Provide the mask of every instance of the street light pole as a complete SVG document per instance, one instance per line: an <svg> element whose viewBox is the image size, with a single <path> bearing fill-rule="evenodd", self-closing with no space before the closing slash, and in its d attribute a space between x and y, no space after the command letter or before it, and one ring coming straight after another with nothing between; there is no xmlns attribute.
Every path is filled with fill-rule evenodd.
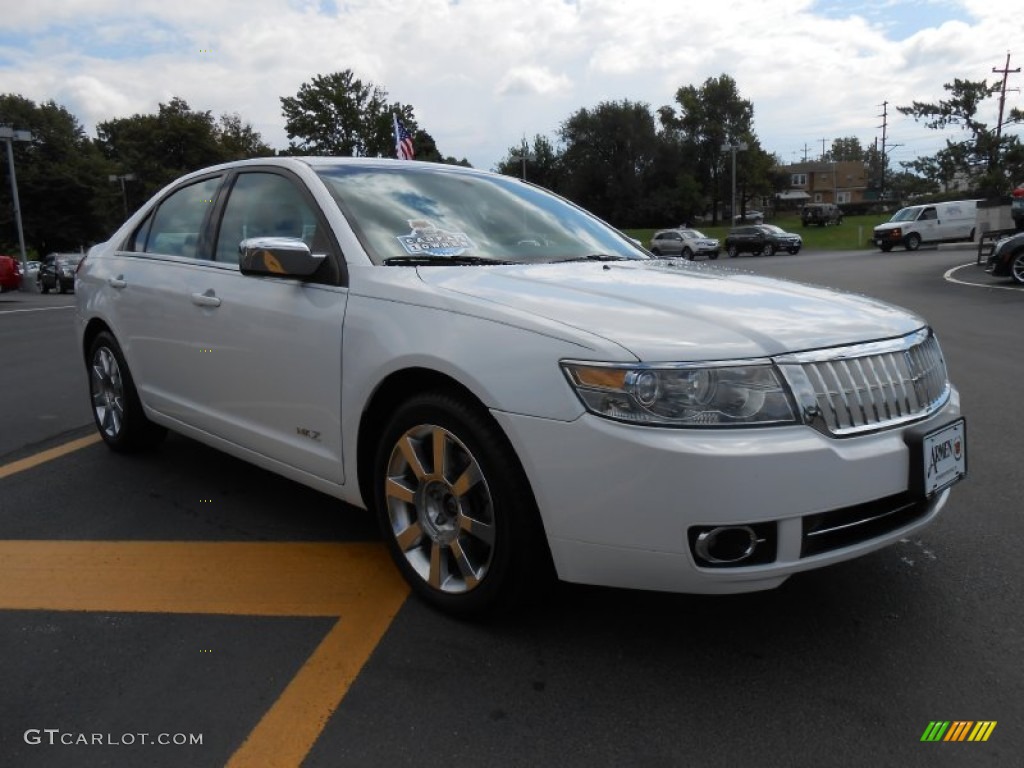
<svg viewBox="0 0 1024 768"><path fill-rule="evenodd" d="M30 131L16 130L9 126L0 126L0 138L5 141L10 174L14 212L18 237L22 273L23 277L28 274L26 253L20 207L20 203L16 178L13 148L13 141L32 141L33 137ZM23 279L21 285L21 291L29 291L27 281Z"/></svg>
<svg viewBox="0 0 1024 768"><path fill-rule="evenodd" d="M734 142L730 143L726 143L721 146L721 152L730 151L732 156L732 179L731 192L730 215L732 222L735 222L736 212L735 213L736 201L736 155L737 151L744 151L748 149L747 143L743 142Z"/></svg>
<svg viewBox="0 0 1024 768"><path fill-rule="evenodd" d="M116 175L108 175L108 181L112 182L119 181L122 194L125 218L128 219L128 207L125 181L131 181L136 179L135 174L129 173L130 174Z"/></svg>

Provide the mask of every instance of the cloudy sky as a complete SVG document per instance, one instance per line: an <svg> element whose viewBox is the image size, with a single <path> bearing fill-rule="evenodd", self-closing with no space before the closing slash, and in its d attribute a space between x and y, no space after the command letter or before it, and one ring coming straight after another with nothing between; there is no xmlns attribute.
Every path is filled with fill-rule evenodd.
<svg viewBox="0 0 1024 768"><path fill-rule="evenodd" d="M900 115L894 107L944 98L943 84L956 78L994 81L1012 50L1011 69L1023 62L1021 0L432 0L5 0L0 29L0 89L39 101L53 99L75 113L91 136L98 121L156 111L157 105L178 95L195 109L240 114L276 149L288 146L279 102L315 75L348 69L388 91L389 99L412 105L420 126L432 134L443 154L466 158L477 168L493 168L524 135L555 137L559 124L579 108L625 99L647 103L653 109L673 102L676 89L727 73L736 80L741 94L755 105L755 129L763 147L787 162L816 157L834 137L857 136L866 147L881 135L883 102L888 102L890 155L894 163L936 151L944 136ZM1007 106L1024 106L1020 91L1010 91ZM1010 75L1009 87L1024 87L1024 74ZM994 98L984 119L994 125L997 107Z"/></svg>

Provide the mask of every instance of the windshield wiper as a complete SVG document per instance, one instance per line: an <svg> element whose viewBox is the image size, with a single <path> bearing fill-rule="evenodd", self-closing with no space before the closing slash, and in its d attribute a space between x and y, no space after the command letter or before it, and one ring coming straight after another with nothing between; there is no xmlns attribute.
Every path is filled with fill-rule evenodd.
<svg viewBox="0 0 1024 768"><path fill-rule="evenodd" d="M599 253L594 253L581 256L557 260L550 263L562 263L592 261L605 262L623 261L640 260L625 256Z"/></svg>
<svg viewBox="0 0 1024 768"><path fill-rule="evenodd" d="M449 256L414 255L410 254L388 258L383 261L383 265L406 265L411 266L432 265L506 265L516 263L511 261L494 259L484 257L463 255Z"/></svg>

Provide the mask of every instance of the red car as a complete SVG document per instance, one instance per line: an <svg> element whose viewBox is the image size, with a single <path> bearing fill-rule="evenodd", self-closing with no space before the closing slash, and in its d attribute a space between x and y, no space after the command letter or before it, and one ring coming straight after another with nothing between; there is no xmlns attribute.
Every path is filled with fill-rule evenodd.
<svg viewBox="0 0 1024 768"><path fill-rule="evenodd" d="M11 290L19 290L22 278L20 262L14 257L4 255L0 255L0 292Z"/></svg>

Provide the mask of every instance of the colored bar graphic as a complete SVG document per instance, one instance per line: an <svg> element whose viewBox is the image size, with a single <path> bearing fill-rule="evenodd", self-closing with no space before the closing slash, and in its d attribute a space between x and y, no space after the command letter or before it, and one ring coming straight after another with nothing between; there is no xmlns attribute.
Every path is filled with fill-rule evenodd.
<svg viewBox="0 0 1024 768"><path fill-rule="evenodd" d="M998 721L930 721L921 737L921 742L961 742L965 741L980 742L988 740Z"/></svg>

